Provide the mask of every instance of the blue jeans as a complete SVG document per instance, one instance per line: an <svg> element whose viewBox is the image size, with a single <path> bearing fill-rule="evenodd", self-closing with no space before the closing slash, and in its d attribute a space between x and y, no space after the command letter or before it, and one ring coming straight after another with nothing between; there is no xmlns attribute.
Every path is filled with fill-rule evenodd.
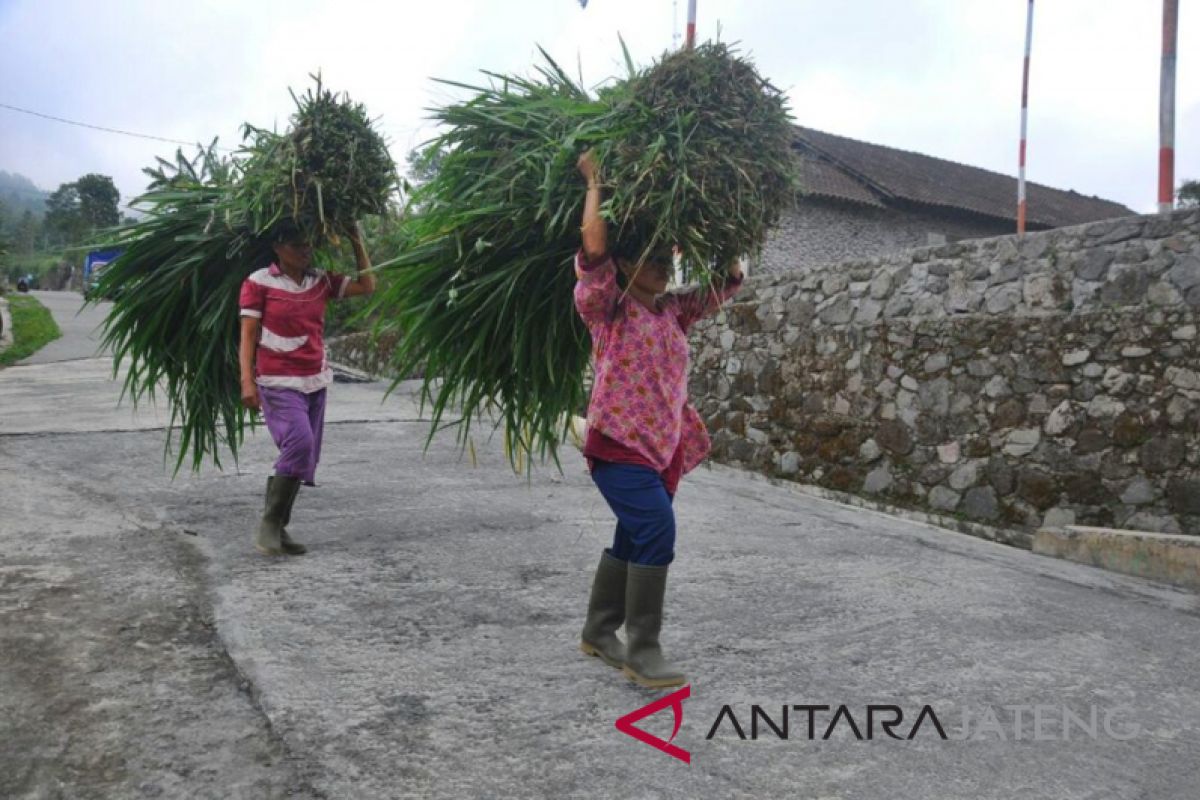
<svg viewBox="0 0 1200 800"><path fill-rule="evenodd" d="M644 466L596 461L591 472L592 478L617 518L617 523L611 553L615 558L641 565L661 566L669 564L673 561L676 529L671 495L667 493L662 477L655 470Z"/></svg>

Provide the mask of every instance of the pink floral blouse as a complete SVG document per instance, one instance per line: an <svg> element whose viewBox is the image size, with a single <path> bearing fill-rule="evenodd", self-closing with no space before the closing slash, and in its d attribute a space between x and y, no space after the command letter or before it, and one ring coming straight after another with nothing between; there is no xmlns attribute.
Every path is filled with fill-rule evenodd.
<svg viewBox="0 0 1200 800"><path fill-rule="evenodd" d="M704 459L711 445L705 425L687 398L689 363L688 329L698 320L713 313L741 287L741 280L728 280L723 288L700 287L660 297L656 314L629 295L622 298L616 282L616 266L610 257L597 264L588 264L582 251L578 252L575 264L577 282L574 291L575 307L591 333L594 381L588 412L587 425L645 457L659 471L667 469L678 446L683 447L683 472L689 472Z"/></svg>

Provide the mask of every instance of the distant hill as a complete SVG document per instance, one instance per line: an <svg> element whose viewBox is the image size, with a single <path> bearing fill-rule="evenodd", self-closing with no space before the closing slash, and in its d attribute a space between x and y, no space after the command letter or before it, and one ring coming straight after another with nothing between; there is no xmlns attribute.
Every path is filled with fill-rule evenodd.
<svg viewBox="0 0 1200 800"><path fill-rule="evenodd" d="M45 201L51 192L40 190L30 179L23 175L0 170L0 201L4 204L7 214L15 218L20 216L26 210L32 211L35 215L40 217L45 211Z"/></svg>

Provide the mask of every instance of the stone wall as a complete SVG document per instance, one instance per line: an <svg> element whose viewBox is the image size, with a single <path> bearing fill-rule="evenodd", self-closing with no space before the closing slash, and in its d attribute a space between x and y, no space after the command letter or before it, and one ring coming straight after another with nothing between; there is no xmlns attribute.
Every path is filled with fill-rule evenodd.
<svg viewBox="0 0 1200 800"><path fill-rule="evenodd" d="M991 223L958 215L948 211L943 215L917 209L874 209L866 206L814 199L807 199L785 214L766 242L761 258L751 265L751 274L789 272L800 268L832 264L851 259L865 259L897 251L934 244L1001 235L1012 230L1011 223Z"/></svg>
<svg viewBox="0 0 1200 800"><path fill-rule="evenodd" d="M368 332L347 334L326 339L326 353L329 361L346 366L375 377L393 377L387 365L399 341L399 334L382 336L375 340ZM407 377L420 377L418 373Z"/></svg>
<svg viewBox="0 0 1200 800"><path fill-rule="evenodd" d="M694 330L693 399L713 434L715 459L897 505L1028 532L1044 524L1074 523L1200 535L1200 211L1181 211L1168 218L1135 217L1039 233L963 242L785 274L752 278L732 306Z"/></svg>

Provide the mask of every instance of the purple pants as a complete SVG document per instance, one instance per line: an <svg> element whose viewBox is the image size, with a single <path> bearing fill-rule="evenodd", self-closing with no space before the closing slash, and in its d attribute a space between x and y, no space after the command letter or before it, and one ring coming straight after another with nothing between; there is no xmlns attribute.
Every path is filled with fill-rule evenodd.
<svg viewBox="0 0 1200 800"><path fill-rule="evenodd" d="M266 425L280 453L274 467L276 476L299 478L307 485L313 486L321 448L326 399L326 389L311 393L304 393L294 389L275 387L266 387L259 385L258 390Z"/></svg>

